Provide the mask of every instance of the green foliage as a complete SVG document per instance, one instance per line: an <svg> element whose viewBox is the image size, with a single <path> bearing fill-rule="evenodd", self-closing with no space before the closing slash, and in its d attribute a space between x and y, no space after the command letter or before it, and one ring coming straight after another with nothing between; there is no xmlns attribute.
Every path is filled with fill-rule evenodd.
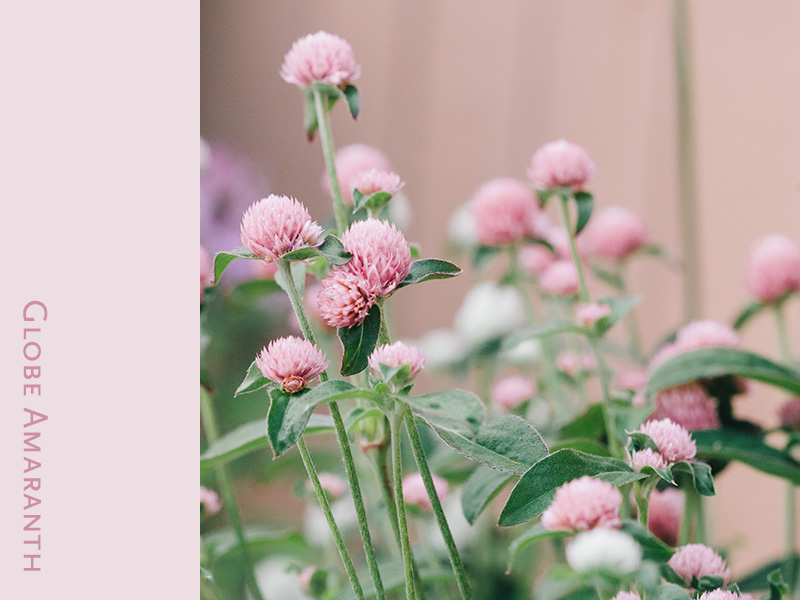
<svg viewBox="0 0 800 600"><path fill-rule="evenodd" d="M235 259L240 258L254 260L262 260L262 257L256 255L243 248L237 249L225 252L220 252L215 255L213 263L214 277L214 284L219 283L223 273L227 268Z"/></svg>
<svg viewBox="0 0 800 600"><path fill-rule="evenodd" d="M262 388L274 386L274 382L273 382L264 376L254 360L249 367L245 376L245 377L234 393L234 397L238 396L239 394L253 392Z"/></svg>
<svg viewBox="0 0 800 600"><path fill-rule="evenodd" d="M415 284L430 280L451 278L461 274L462 270L451 262L439 259L419 259L414 262L408 275L398 284L398 289L406 286Z"/></svg>
<svg viewBox="0 0 800 600"><path fill-rule="evenodd" d="M584 191L579 191L574 194L574 198L576 202L577 210L577 218L575 232L576 237L588 224L592 214L594 204L592 195L588 192Z"/></svg>
<svg viewBox="0 0 800 600"><path fill-rule="evenodd" d="M355 375L368 367L368 359L376 345L379 335L381 320L381 308L376 304L370 310L363 322L350 328L339 328L338 335L344 349L341 368L341 374L344 376Z"/></svg>
<svg viewBox="0 0 800 600"><path fill-rule="evenodd" d="M468 522L473 525L488 504L515 476L511 474L482 466L477 467L466 481L462 490L461 501L463 513Z"/></svg>
<svg viewBox="0 0 800 600"><path fill-rule="evenodd" d="M451 389L418 396L403 396L400 400L408 404L414 414L420 417L438 431L442 429L459 434L465 437L472 437L477 433L483 420L484 408L480 400L473 393L463 390Z"/></svg>
<svg viewBox="0 0 800 600"><path fill-rule="evenodd" d="M509 547L507 562L507 573L511 572L514 563L520 551L533 544L548 539L558 539L572 536L575 532L560 530L551 530L545 529L541 523L537 523L520 536L512 541Z"/></svg>

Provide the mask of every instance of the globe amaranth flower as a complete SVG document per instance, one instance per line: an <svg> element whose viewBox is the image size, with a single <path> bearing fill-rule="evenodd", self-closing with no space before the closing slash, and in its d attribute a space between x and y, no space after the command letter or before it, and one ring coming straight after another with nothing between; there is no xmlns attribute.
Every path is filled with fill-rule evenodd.
<svg viewBox="0 0 800 600"><path fill-rule="evenodd" d="M788 429L800 430L800 398L792 398L781 405L778 410L778 416L781 426Z"/></svg>
<svg viewBox="0 0 800 600"><path fill-rule="evenodd" d="M729 325L710 320L697 320L686 325L677 332L675 343L678 352L684 352L709 347L738 347L740 343L740 337Z"/></svg>
<svg viewBox="0 0 800 600"><path fill-rule="evenodd" d="M644 466L650 466L657 469L663 469L667 467L667 463L663 456L658 452L650 448L646 448L638 451L633 451L631 455L631 465L634 471L640 472Z"/></svg>
<svg viewBox="0 0 800 600"><path fill-rule="evenodd" d="M755 596L749 593L744 593L737 595L734 591L719 588L717 589L705 592L699 596L697 600L755 600Z"/></svg>
<svg viewBox="0 0 800 600"><path fill-rule="evenodd" d="M648 379L647 371L645 369L636 367L630 367L619 371L614 380L614 386L619 388L631 390L637 392L644 389L646 387Z"/></svg>
<svg viewBox="0 0 800 600"><path fill-rule="evenodd" d="M654 535L672 547L677 543L685 502L685 496L681 490L673 488L667 488L662 491L654 490L650 495L648 518L648 528Z"/></svg>
<svg viewBox="0 0 800 600"><path fill-rule="evenodd" d="M644 221L639 215L623 207L614 206L599 211L592 219L586 231L590 246L594 254L610 261L616 262L625 258L645 244L647 240L647 234Z"/></svg>
<svg viewBox="0 0 800 600"><path fill-rule="evenodd" d="M320 244L323 231L319 225L312 221L306 208L294 198L283 196L271 195L253 204L245 213L240 227L242 244L253 254L272 261L280 259L284 254L305 247L314 247Z"/></svg>
<svg viewBox="0 0 800 600"><path fill-rule="evenodd" d="M377 297L368 282L359 276L345 269L334 268L321 282L321 287L316 299L316 307L321 318L328 326L336 328L345 327L350 328L363 322L372 306L376 303Z"/></svg>
<svg viewBox="0 0 800 600"><path fill-rule="evenodd" d="M800 289L800 245L787 237L779 234L773 234L762 239L753 247L747 263L746 272L746 284L749 292L762 302L770 302L777 299L787 292Z"/></svg>
<svg viewBox="0 0 800 600"><path fill-rule="evenodd" d="M559 487L550 506L543 513L541 519L542 526L549 530L579 530L583 531L601 527L619 528L621 526L620 511L622 497L619 491L607 482L586 476L568 482Z"/></svg>
<svg viewBox="0 0 800 600"><path fill-rule="evenodd" d="M370 290L378 296L383 297L390 295L401 281L408 275L413 261L409 245L404 236L394 225L382 220L374 219L354 222L343 234L341 240L345 249L353 255L352 259L341 267L365 280Z"/></svg>
<svg viewBox="0 0 800 600"><path fill-rule="evenodd" d="M410 474L403 478L402 484L403 490L403 499L405 503L417 506L424 510L432 510L432 506L422 477L419 473ZM433 484L439 501L443 502L449 494L449 487L446 481L438 476L432 475Z"/></svg>
<svg viewBox="0 0 800 600"><path fill-rule="evenodd" d="M579 146L562 139L544 145L534 153L528 175L537 189L550 189L560 187L568 187L575 191L581 190L595 175L596 167L586 150Z"/></svg>
<svg viewBox="0 0 800 600"><path fill-rule="evenodd" d="M393 168L388 158L379 149L363 144L358 143L342 147L335 154L335 165L341 191L345 202L351 202L354 188L353 182L358 174L375 169L381 172L392 172ZM330 180L326 170L321 179L323 190L330 195Z"/></svg>
<svg viewBox="0 0 800 600"><path fill-rule="evenodd" d="M527 236L533 236L535 232L535 218L539 208L534 192L524 183L512 178L497 178L484 183L475 193L470 202L479 243L489 246L501 246L520 242Z"/></svg>
<svg viewBox="0 0 800 600"><path fill-rule="evenodd" d="M537 391L536 384L531 379L518 375L508 375L496 381L491 390L491 398L494 405L502 409L511 410L518 406L535 395Z"/></svg>
<svg viewBox="0 0 800 600"><path fill-rule="evenodd" d="M628 534L614 529L599 528L581 533L572 540L566 549L566 558L570 567L577 572L582 573L594 571L601 571L624 575L632 573L639 567L642 557L642 551L640 545Z"/></svg>
<svg viewBox="0 0 800 600"><path fill-rule="evenodd" d="M554 262L543 272L539 279L539 283L542 291L548 294L553 295L568 297L574 296L578 294L580 287L578 272L574 264L571 260L562 259Z"/></svg>
<svg viewBox="0 0 800 600"><path fill-rule="evenodd" d="M302 87L306 87L316 82L338 87L354 82L360 77L361 67L356 62L352 48L349 43L337 36L323 31L308 35L295 41L289 52L285 55L280 74L284 81Z"/></svg>
<svg viewBox="0 0 800 600"><path fill-rule="evenodd" d="M609 316L611 313L611 306L594 302L592 303L581 303L576 308L576 319L578 323L584 326L588 326L592 325L600 319Z"/></svg>
<svg viewBox="0 0 800 600"><path fill-rule="evenodd" d="M399 341L392 344L385 344L375 349L371 354L368 360L369 366L376 376L380 376L380 370L379 365L383 364L391 369L402 365L409 365L411 370L408 381L413 380L425 366L426 358L424 354L414 346L407 345Z"/></svg>
<svg viewBox="0 0 800 600"><path fill-rule="evenodd" d="M221 508L222 504L217 493L202 486L200 486L200 502L208 515L212 515L218 512Z"/></svg>
<svg viewBox="0 0 800 600"><path fill-rule="evenodd" d="M378 192L386 192L393 195L397 194L404 186L405 184L395 172L373 168L358 173L350 179L350 185L355 189L365 196L369 196Z"/></svg>
<svg viewBox="0 0 800 600"><path fill-rule="evenodd" d="M672 387L660 391L656 398L656 408L649 418L651 420L669 419L691 431L714 429L720 427L720 421L715 402L698 382L692 382L687 384Z"/></svg>
<svg viewBox="0 0 800 600"><path fill-rule="evenodd" d="M702 544L689 544L678 548L667 564L689 585L693 576L699 579L704 576L718 576L722 578L724 585L728 583L731 573L722 557L711 548Z"/></svg>
<svg viewBox="0 0 800 600"><path fill-rule="evenodd" d="M556 367L571 377L576 376L579 371L588 372L593 371L597 366L596 360L593 354L585 352L579 355L569 350L564 350L556 358Z"/></svg>
<svg viewBox="0 0 800 600"><path fill-rule="evenodd" d="M686 428L667 419L651 420L643 424L638 431L649 436L657 447L660 454L668 464L672 464L684 461L693 462L696 456L696 444Z"/></svg>
<svg viewBox="0 0 800 600"><path fill-rule="evenodd" d="M306 340L292 336L288 336L271 341L267 347L263 348L255 360L257 366L265 377L281 385L284 391L291 394L296 393L304 389L309 381L321 374L328 367L328 362L322 352L313 344Z"/></svg>

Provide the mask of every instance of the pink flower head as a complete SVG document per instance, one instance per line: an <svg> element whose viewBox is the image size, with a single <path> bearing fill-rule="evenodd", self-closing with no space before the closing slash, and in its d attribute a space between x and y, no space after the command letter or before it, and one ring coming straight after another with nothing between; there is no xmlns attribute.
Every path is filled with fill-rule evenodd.
<svg viewBox="0 0 800 600"><path fill-rule="evenodd" d="M528 175L537 189L548 189L560 187L570 187L574 191L579 191L595 176L596 167L586 150L579 146L562 139L557 141L546 144L534 153Z"/></svg>
<svg viewBox="0 0 800 600"><path fill-rule="evenodd" d="M350 185L366 197L378 192L386 192L395 195L403 188L405 184L396 173L373 168L368 170L360 172L350 179Z"/></svg>
<svg viewBox="0 0 800 600"><path fill-rule="evenodd" d="M761 239L752 249L746 268L746 284L749 292L762 302L769 302L775 300L787 292L800 289L800 245L783 235L774 234Z"/></svg>
<svg viewBox="0 0 800 600"><path fill-rule="evenodd" d="M800 398L792 398L781 405L778 411L778 415L781 426L788 429L800 430Z"/></svg>
<svg viewBox="0 0 800 600"><path fill-rule="evenodd" d="M370 291L377 296L384 297L390 295L401 281L408 275L412 264L412 259L409 245L404 236L393 224L377 219L369 219L353 223L348 230L343 233L341 241L345 249L353 255L352 259L342 268L358 276Z"/></svg>
<svg viewBox="0 0 800 600"><path fill-rule="evenodd" d="M594 370L597 366L595 358L591 353L582 353L578 356L575 352L564 350L556 358L556 365L560 370L573 377L580 371L588 372Z"/></svg>
<svg viewBox="0 0 800 600"><path fill-rule="evenodd" d="M255 203L245 212L241 225L241 241L250 252L263 258L274 261L279 259L286 253L305 247L314 247L320 244L323 231L321 227L311 220L308 210L294 198L283 196L271 195Z"/></svg>
<svg viewBox="0 0 800 600"><path fill-rule="evenodd" d="M595 303L584 303L577 305L576 312L576 318L579 324L586 326L592 325L600 319L609 316L611 313L611 307L605 304Z"/></svg>
<svg viewBox="0 0 800 600"><path fill-rule="evenodd" d="M648 528L655 536L671 546L675 545L677 541L684 509L685 497L682 491L674 488L668 488L662 491L654 490L650 497L648 519Z"/></svg>
<svg viewBox="0 0 800 600"><path fill-rule="evenodd" d="M622 370L618 373L614 381L614 385L619 388L631 390L637 392L644 389L646 387L648 379L647 371L644 369L636 367L631 367Z"/></svg>
<svg viewBox="0 0 800 600"><path fill-rule="evenodd" d="M415 473L406 476L402 481L403 493L403 498L405 503L417 506L424 510L432 510L432 506L426 490L421 474ZM449 486L445 480L434 475L432 477L437 496L442 503L449 494Z"/></svg>
<svg viewBox="0 0 800 600"><path fill-rule="evenodd" d="M326 472L319 472L318 476L321 487L325 491L334 499L338 498L345 492L345 486L342 478L334 474ZM311 486L311 482L309 480L306 485Z"/></svg>
<svg viewBox="0 0 800 600"><path fill-rule="evenodd" d="M321 282L321 288L316 299L316 306L323 321L328 325L335 328L345 327L350 328L363 322L377 298L367 281L345 269L335 268Z"/></svg>
<svg viewBox="0 0 800 600"><path fill-rule="evenodd" d="M713 429L720 427L720 422L715 402L700 384L696 382L668 388L658 393L656 400L656 408L649 420L669 419L674 423L681 425L690 431Z"/></svg>
<svg viewBox="0 0 800 600"><path fill-rule="evenodd" d="M308 35L295 41L289 52L285 55L280 74L284 81L302 87L307 87L313 83L318 82L337 87L352 83L360 77L361 67L355 61L354 53L350 44L341 38L323 31Z"/></svg>
<svg viewBox="0 0 800 600"><path fill-rule="evenodd" d="M652 439L661 454L668 464L674 464L682 461L694 462L696 454L696 444L687 430L682 426L668 419L650 420L643 424L638 431L647 435Z"/></svg>
<svg viewBox="0 0 800 600"><path fill-rule="evenodd" d="M541 523L547 530L579 530L584 531L600 527L617 528L621 527L620 512L622 497L619 491L607 482L586 476L565 483L557 489L553 501L541 516Z"/></svg>
<svg viewBox="0 0 800 600"><path fill-rule="evenodd" d="M309 381L323 372L328 367L328 362L322 352L313 344L309 341L292 336L288 336L271 341L255 359L256 364L264 376L272 381L279 383L284 391L290 394L296 393L304 389Z"/></svg>
<svg viewBox="0 0 800 600"><path fill-rule="evenodd" d="M200 486L200 502L205 508L207 514L212 515L220 511L222 505L219 497L217 493L202 486Z"/></svg>
<svg viewBox="0 0 800 600"><path fill-rule="evenodd" d="M594 253L602 258L617 262L623 259L646 243L647 237L645 223L639 215L625 208L615 206L599 211L592 219L587 231L587 235Z"/></svg>
<svg viewBox="0 0 800 600"><path fill-rule="evenodd" d="M340 148L335 154L335 164L341 190L343 197L347 202L351 201L354 188L353 182L360 173L374 169L383 172L392 172L392 166L388 159L379 149L363 144L353 144ZM322 176L322 187L330 195L330 181L326 171Z"/></svg>
<svg viewBox="0 0 800 600"><path fill-rule="evenodd" d="M662 455L658 452L654 451L649 448L632 452L631 459L631 464L633 469L638 472L641 471L644 466L650 466L657 469L663 469L667 467L667 463Z"/></svg>
<svg viewBox="0 0 800 600"><path fill-rule="evenodd" d="M380 370L379 365L383 364L390 368L406 365L411 366L411 372L408 381L413 380L425 366L426 358L424 354L414 346L410 346L398 341L392 344L386 344L375 349L370 356L368 361L370 368L376 376L380 376Z"/></svg>
<svg viewBox="0 0 800 600"><path fill-rule="evenodd" d="M707 347L738 347L740 343L740 337L730 326L710 320L697 320L686 325L677 332L675 344L679 352L684 352Z"/></svg>
<svg viewBox="0 0 800 600"><path fill-rule="evenodd" d="M703 576L717 576L722 577L724 585L728 583L731 573L722 557L709 547L702 544L688 544L677 549L676 553L669 559L668 564L686 583L690 584L693 576L699 579Z"/></svg>
<svg viewBox="0 0 800 600"><path fill-rule="evenodd" d="M312 578L317 569L315 566L308 566L299 573L297 577L298 584L303 592L308 593L310 589L311 581Z"/></svg>
<svg viewBox="0 0 800 600"><path fill-rule="evenodd" d="M470 201L478 239L481 244L492 246L500 246L519 242L526 236L534 236L534 221L539 208L534 192L522 182L512 178L497 178L487 182L478 189Z"/></svg>
<svg viewBox="0 0 800 600"><path fill-rule="evenodd" d="M755 596L749 593L745 593L738 595L732 591L719 588L705 592L698 597L698 600L755 600Z"/></svg>
<svg viewBox="0 0 800 600"><path fill-rule="evenodd" d="M621 591L615 595L611 600L641 600L640 596L636 592L630 591Z"/></svg>
<svg viewBox="0 0 800 600"><path fill-rule="evenodd" d="M517 375L509 375L498 380L493 386L491 392L491 397L494 404L501 409L510 410L518 406L525 401L533 397L537 391L536 385L531 379Z"/></svg>
<svg viewBox="0 0 800 600"><path fill-rule="evenodd" d="M556 259L555 254L545 247L537 244L530 244L521 248L518 253L518 258L520 266L524 271L532 275L541 276Z"/></svg>
<svg viewBox="0 0 800 600"><path fill-rule="evenodd" d="M200 295L202 300L202 298L205 288L213 283L213 268L209 257L205 250L200 245Z"/></svg>
<svg viewBox="0 0 800 600"><path fill-rule="evenodd" d="M543 291L548 294L569 297L577 295L579 291L579 279L577 270L574 264L569 260L558 260L548 267L541 276L539 280L540 285Z"/></svg>

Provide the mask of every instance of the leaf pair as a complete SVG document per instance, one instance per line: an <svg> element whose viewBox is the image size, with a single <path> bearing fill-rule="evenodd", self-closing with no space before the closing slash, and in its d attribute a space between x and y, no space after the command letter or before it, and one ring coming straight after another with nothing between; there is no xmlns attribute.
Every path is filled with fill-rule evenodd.
<svg viewBox="0 0 800 600"><path fill-rule="evenodd" d="M339 99L343 99L347 102L349 110L353 119L357 119L360 109L360 95L358 89L350 83L341 89L320 82L316 82L303 89L305 99L304 114L304 126L308 140L312 141L319 126L315 96L315 92L320 95L324 111L330 111Z"/></svg>

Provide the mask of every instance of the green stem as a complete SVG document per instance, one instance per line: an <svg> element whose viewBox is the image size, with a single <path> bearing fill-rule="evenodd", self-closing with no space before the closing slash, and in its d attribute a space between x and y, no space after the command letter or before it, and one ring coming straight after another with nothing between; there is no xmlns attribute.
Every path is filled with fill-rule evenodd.
<svg viewBox="0 0 800 600"><path fill-rule="evenodd" d="M381 312L381 318L378 338L377 345L380 346L391 343L391 338L389 332L386 315L384 307L385 298L379 298L377 302L379 308Z"/></svg>
<svg viewBox="0 0 800 600"><path fill-rule="evenodd" d="M429 498L438 525L446 546L456 577L461 596L465 600L470 600L472 596L466 572L451 532L434 484L415 419L410 410L406 410L405 415L406 428L408 432L413 452Z"/></svg>
<svg viewBox="0 0 800 600"><path fill-rule="evenodd" d="M335 164L335 155L334 146L327 107L323 103L323 99L321 94L317 89L313 89L314 99L320 137L326 168L329 178L335 218L338 232L343 232L348 226L348 211L343 201Z"/></svg>
<svg viewBox="0 0 800 600"><path fill-rule="evenodd" d="M243 555L245 566L245 576L248 587L256 600L264 600L255 576L255 566L251 552L247 542L232 483L225 466L220 466L215 469L222 496L224 508L230 520ZM213 444L219 437L219 432L214 411L212 406L210 394L201 386L200 394L201 404L200 402L202 420L208 441Z"/></svg>
<svg viewBox="0 0 800 600"><path fill-rule="evenodd" d="M582 263L578 254L570 218L568 206L568 197L563 195L559 194L559 203L562 221L567 233L571 255L578 274L579 284L579 292L578 297L581 302L588 303L590 299L586 283Z"/></svg>
<svg viewBox="0 0 800 600"><path fill-rule="evenodd" d="M633 485L634 495L637 507L638 519L639 523L646 529L648 528L649 508L649 500L656 483L655 481L644 480L644 482L640 481L636 481Z"/></svg>
<svg viewBox="0 0 800 600"><path fill-rule="evenodd" d="M642 349L641 338L634 308L624 319L629 341L630 351L634 359L637 363L641 363L642 359ZM626 296L628 292L626 281L626 271L624 263L618 267L617 273L621 285L620 296Z"/></svg>
<svg viewBox="0 0 800 600"><path fill-rule="evenodd" d="M400 534L401 551L404 565L406 595L408 600L414 600L416 597L414 581L414 570L405 509L405 504L403 500L400 428L403 414L409 409L400 403L391 419L391 435L392 463L395 504Z"/></svg>

